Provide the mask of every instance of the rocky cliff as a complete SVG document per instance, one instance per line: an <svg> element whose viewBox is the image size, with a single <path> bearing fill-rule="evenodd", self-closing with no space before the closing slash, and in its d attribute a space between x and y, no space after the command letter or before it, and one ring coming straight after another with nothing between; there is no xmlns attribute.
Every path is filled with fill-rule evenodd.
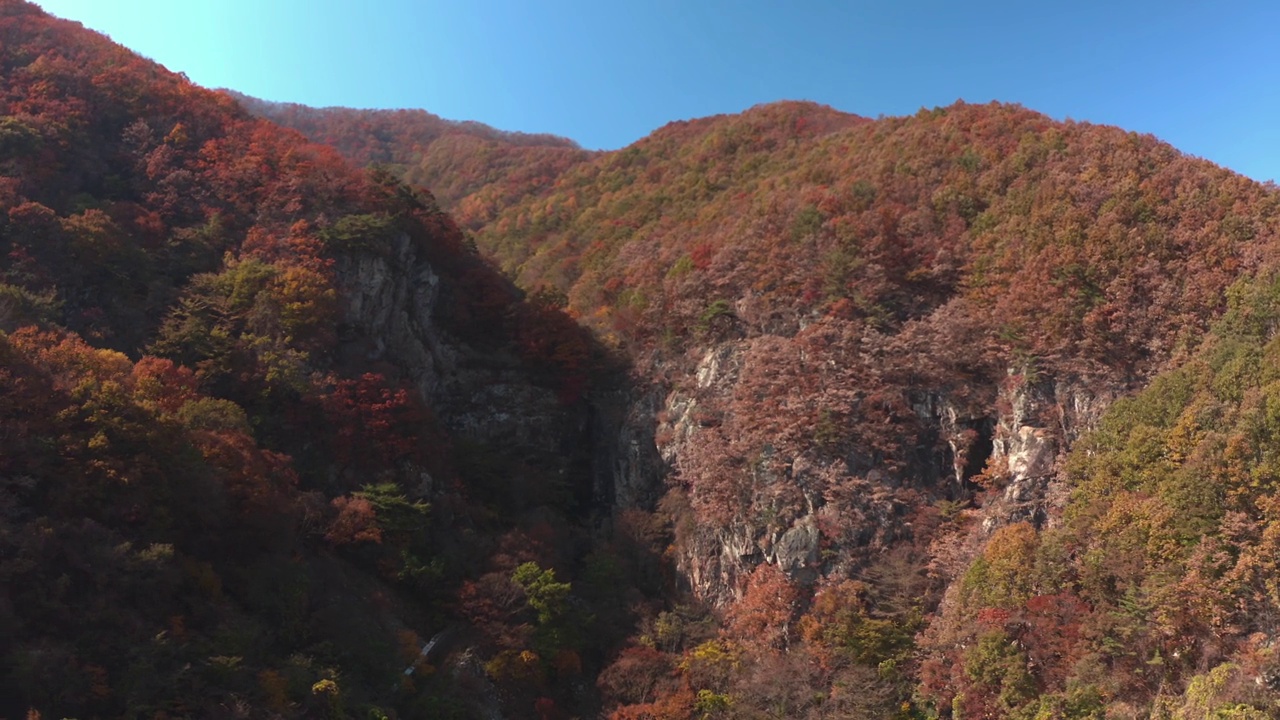
<svg viewBox="0 0 1280 720"><path fill-rule="evenodd" d="M580 440L590 434L583 408L558 401L555 391L534 381L529 368L509 350L496 352L477 349L442 326L447 281L443 281L423 252L406 234L400 234L378 251L347 254L339 258L337 269L338 286L345 301L341 332L342 352L351 361L367 365L390 364L415 387L449 429L459 437L479 444L506 447L510 452L543 458L558 458L564 463L558 472L566 476L585 451ZM499 340L505 327L478 328L478 333Z"/></svg>
<svg viewBox="0 0 1280 720"><path fill-rule="evenodd" d="M873 457L855 450L840 458L821 451L822 438L800 437L783 432L761 440L752 463L741 467L740 495L723 525L699 525L682 544L679 568L695 594L721 606L740 599L747 579L761 562L776 565L798 583L813 584L820 578L857 572L870 558L914 537L909 516L922 499L970 504L981 493L979 538L970 544L970 554L980 549L981 538L1010 523L1028 521L1038 526L1050 523L1065 503L1063 463L1077 437L1089 430L1124 387L1109 379L1056 378L1018 367L989 377L986 388L967 386L959 399L944 392L907 392L911 414L887 420L909 435L904 458ZM678 472L667 480L680 490L679 470L698 473L709 434L734 419L725 417L730 406L749 416L757 416L759 397L743 398L741 372L756 345L791 341L780 338L725 341L708 350L685 376L676 381L657 411L633 412L628 427L650 422L656 426L657 449L665 464Z"/></svg>

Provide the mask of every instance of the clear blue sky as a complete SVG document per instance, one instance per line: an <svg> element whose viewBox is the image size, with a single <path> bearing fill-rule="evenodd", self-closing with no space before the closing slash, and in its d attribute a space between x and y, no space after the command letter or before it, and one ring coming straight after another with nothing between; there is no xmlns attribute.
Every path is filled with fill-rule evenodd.
<svg viewBox="0 0 1280 720"><path fill-rule="evenodd" d="M77 20L205 86L227 87L270 100L358 107L420 107L448 118L477 120L502 129L558 133L591 148L620 148L671 120L742 110L752 105L782 99L810 99L865 116L897 115L956 101L1009 100L1060 118L1096 121L1154 134L1187 152L1203 156L1263 181L1280 176L1280 1L1146 0L1047 2L1031 0L469 0L39 0L53 14Z"/></svg>

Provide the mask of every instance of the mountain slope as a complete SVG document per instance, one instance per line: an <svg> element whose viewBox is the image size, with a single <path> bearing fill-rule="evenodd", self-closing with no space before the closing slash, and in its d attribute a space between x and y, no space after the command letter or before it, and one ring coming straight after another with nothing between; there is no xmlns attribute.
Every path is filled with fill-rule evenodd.
<svg viewBox="0 0 1280 720"><path fill-rule="evenodd" d="M366 717L471 717L503 699L518 717L533 715L535 703L589 716L597 702L593 693L574 691L573 679L596 670L618 636L607 628L585 635L558 635L571 617L622 617L639 581L580 582L592 532L591 414L582 400L602 356L589 337L554 307L530 302L477 256L432 197L383 173L358 171L329 149L246 113L224 95L201 89L97 35L16 0L0 0L0 626L0 717ZM484 660L534 647L541 653L519 666L545 677L537 686L485 671ZM418 656L426 640L447 627L460 660ZM627 571L648 560L597 549L591 558ZM536 591L558 593L555 609L534 609Z"/></svg>
<svg viewBox="0 0 1280 720"><path fill-rule="evenodd" d="M723 607L725 624L715 640L677 634L654 647L652 632L616 661L616 673L681 669L658 696L609 684L618 717L681 716L722 696L744 717L785 705L795 716L851 712L883 717L904 703L922 714L1086 716L1109 704L1118 716L1158 706L1215 680L1195 676L1239 652L1248 622L1223 628L1170 624L1199 639L1188 647L1164 647L1160 680L1136 682L1123 635L1079 626L1079 617L1105 618L1115 595L1076 595L1071 573L987 596L966 589L1005 581L976 579L995 557L1014 573L1063 522L1078 542L1101 529L1078 520L1078 505L1118 500L1115 489L1080 494L1100 470L1064 470L1077 439L1104 419L1110 402L1197 358L1206 332L1227 306L1227 288L1276 267L1277 194L1267 188L1142 135L1081 123L1060 123L1013 105L958 105L872 122L809 104L784 102L729 116L673 124L625 149L579 161L516 202L484 186L453 202L460 224L525 288L560 297L603 341L628 353L642 373L630 413L633 438L648 428L669 471L659 515L672 525L676 565L695 596ZM957 632L978 620L988 650L1017 633L1002 619L1011 613L1024 628L1050 616L1071 650L988 656L957 651L982 638ZM1138 627L1172 608L1157 590L1185 567L1169 559L1144 599ZM758 681L779 672L821 692L803 697ZM631 478L614 493L623 505L654 497ZM1181 543L1222 542L1212 523L1201 523ZM870 704L850 711L839 687L859 687ZM1037 669L1007 681L982 679L1028 661ZM1110 519L1102 533L1149 521L1133 514ZM1078 546L1067 541L1054 562L1074 563ZM1195 512L1218 518L1212 496ZM671 609L650 622L680 625ZM1093 675L1069 666L1087 656ZM943 588L960 579L938 611Z"/></svg>
<svg viewBox="0 0 1280 720"><path fill-rule="evenodd" d="M1278 529L1275 502L1277 355L1277 283L1273 268L1265 276L1232 284L1228 309L1190 359L1158 377L1134 397L1118 400L1066 458L1064 473L1069 492L1054 524L1037 532L1026 522L999 528L953 588L942 611L923 638L928 657L921 672L927 693L960 716L1045 717L1131 716L1150 712L1175 717L1272 717L1280 708L1280 659L1273 648L1277 604L1274 544Z"/></svg>
<svg viewBox="0 0 1280 720"><path fill-rule="evenodd" d="M380 167L360 173L332 151L21 1L0 0L0 623L0 715L297 717L1263 717L1277 712L1273 480L1277 193L1147 137L1087 124L1059 123L1015 105L955 106L871 121L806 102L672 124L620 152L588 153L555 138L513 136L420 113L253 106ZM391 174L438 186L438 200Z"/></svg>

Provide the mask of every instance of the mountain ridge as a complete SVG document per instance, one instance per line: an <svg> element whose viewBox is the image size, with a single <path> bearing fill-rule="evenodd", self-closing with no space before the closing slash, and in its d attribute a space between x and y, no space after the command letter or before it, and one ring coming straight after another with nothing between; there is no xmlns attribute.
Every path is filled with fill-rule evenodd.
<svg viewBox="0 0 1280 720"><path fill-rule="evenodd" d="M1058 120L1016 106L959 104L876 121L797 101L668 125L624 150L598 154L557 143L522 145L474 126L442 126L427 114L399 114L381 136L361 112L290 111L351 153L350 160L20 0L0 0L0 463L0 712L6 715L311 717L920 718L1266 717L1280 710L1274 642L1278 404L1280 200L1276 192L1141 134ZM447 642L420 667L422 648L447 627Z"/></svg>
<svg viewBox="0 0 1280 720"><path fill-rule="evenodd" d="M449 120L420 108L393 108L375 109L338 106L312 107L301 103L269 101L243 94L228 88L220 88L214 90L228 95L254 114L266 116L276 115L286 117L295 117L300 122L322 115L330 115L347 111L367 115L372 114L420 126L418 141L425 139L430 140L447 133L456 133L477 135L489 139L499 139L519 145L545 145L582 149L578 143L569 138L548 133L533 133L503 130L473 120ZM292 124L287 121L279 124Z"/></svg>
<svg viewBox="0 0 1280 720"><path fill-rule="evenodd" d="M760 591L794 597L811 623L846 612L851 632L880 623L922 631L915 653L893 654L912 643L884 638L878 662L917 663L928 679L915 699L942 717L1053 713L1076 702L1081 713L1150 705L1152 698L1095 677L1096 696L1071 696L1063 682L1072 675L1041 656L1021 657L1044 668L1016 680L1036 689L1003 700L1015 685L971 681L993 657L959 651L974 642L1023 637L1018 626L983 620L988 612L1041 618L1049 606L1074 634L1097 622L1114 598L1095 589L1079 596L1053 581L1016 602L974 599L968 579L1017 536L1025 554L1073 512L1072 446L1108 415L1105 408L1188 361L1227 303L1229 288L1276 264L1276 192L1145 135L1090 123L1060 122L1012 104L956 105L873 122L804 103L781 103L730 115L672 123L629 147L585 159L543 186L495 202L503 178L459 201L454 211L484 249L525 289L550 288L607 343L630 353L641 373L658 380L637 399L632 416L656 415L654 442L670 473L659 509L675 524L677 567L698 595L725 609L724 649L749 654L756 669L780 661L732 624L746 606L769 605ZM837 611L839 593L861 595L838 578L893 575L925 603L947 599L924 625L903 616L903 598L886 595ZM798 610L778 606L764 612L777 643L786 643ZM664 716L661 701L620 706L614 717ZM717 681L730 696L752 695L744 680ZM984 636L956 630L976 617ZM628 483L615 497L644 498ZM903 576L902 563L933 568ZM1194 671L1168 669L1187 683ZM806 135L810 113L821 121Z"/></svg>

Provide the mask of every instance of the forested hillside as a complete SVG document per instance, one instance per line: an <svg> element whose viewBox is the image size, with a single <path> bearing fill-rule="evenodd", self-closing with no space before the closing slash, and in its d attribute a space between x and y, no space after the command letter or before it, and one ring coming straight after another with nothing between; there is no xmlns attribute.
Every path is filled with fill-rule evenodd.
<svg viewBox="0 0 1280 720"><path fill-rule="evenodd" d="M595 565L631 567L588 529L592 483L583 398L600 355L587 335L556 309L532 303L476 256L431 196L382 173L361 173L329 149L244 112L229 97L201 89L97 35L15 0L0 1L0 609L0 717L473 717L501 697L518 707L591 716L595 695L575 690L574 679L595 671L615 640L586 619L628 612L618 599L637 590L619 579L577 582L591 547ZM474 658L436 673L439 656L418 657L425 642L443 629ZM506 681L502 662L545 681ZM569 618L586 634L556 635ZM521 404L515 420L500 400Z"/></svg>
<svg viewBox="0 0 1280 720"><path fill-rule="evenodd" d="M959 104L876 121L797 101L669 125L621 151L587 152L560 138L512 134L415 111L311 110L204 90L97 35L17 0L0 5L0 717L705 718L1264 718L1280 714L1276 482L1280 193L1141 135L1086 123L1058 122L1019 106Z"/></svg>
<svg viewBox="0 0 1280 720"><path fill-rule="evenodd" d="M639 370L631 423L651 427L666 479L657 515L673 529L670 556L691 597L718 607L719 630L688 636L680 605L654 615L599 681L619 717L887 717L893 715L959 717L1186 717L1230 707L1242 717L1276 711L1268 624L1257 615L1269 577L1253 549L1265 533L1262 433L1223 429L1261 412L1268 321L1255 319L1248 337L1221 329L1241 314L1263 318L1276 256L1276 191L1179 152L1153 138L1086 123L1060 123L1014 105L957 105L874 122L808 103L780 103L728 116L672 124L622 150L582 159L514 204L501 173L449 207L459 222L520 286L557 298L606 344L627 354ZM1174 386L1181 388L1157 420L1130 409ZM1191 434L1178 454L1160 450L1175 424ZM1204 477L1255 477L1234 494ZM624 505L647 500L623 477L616 495ZM1223 584L1229 571L1255 583ZM1151 390L1106 409L1156 379Z"/></svg>

